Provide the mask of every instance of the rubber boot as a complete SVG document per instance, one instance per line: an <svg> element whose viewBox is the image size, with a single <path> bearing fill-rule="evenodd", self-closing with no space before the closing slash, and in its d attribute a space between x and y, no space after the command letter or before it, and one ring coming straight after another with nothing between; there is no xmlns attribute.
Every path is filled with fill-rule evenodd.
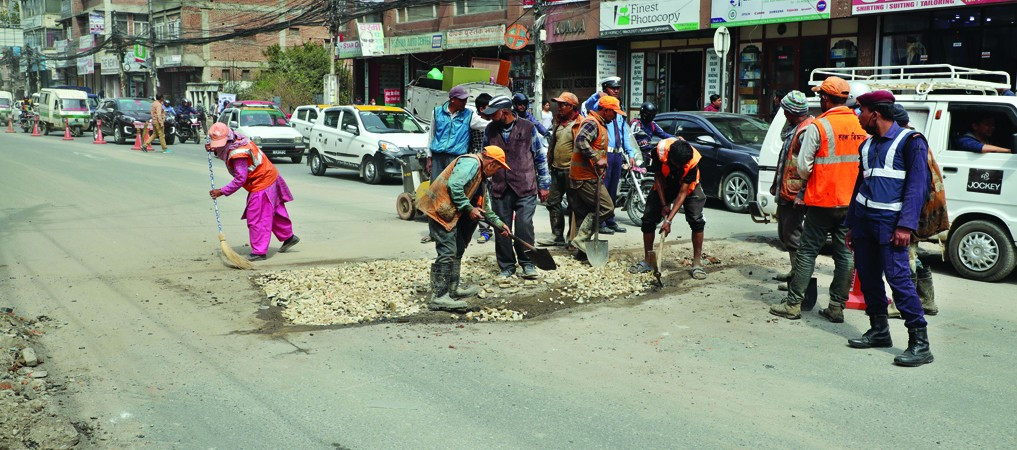
<svg viewBox="0 0 1017 450"><path fill-rule="evenodd" d="M938 314L939 310L935 302L935 295L931 270L924 269L919 269L917 274L916 285L917 292L924 310L925 315L933 316Z"/></svg>
<svg viewBox="0 0 1017 450"><path fill-rule="evenodd" d="M433 263L431 267L431 275L432 297L428 305L429 310L450 310L467 308L468 304L464 301L458 300L453 300L449 295L449 288L452 268L452 264L445 264Z"/></svg>
<svg viewBox="0 0 1017 450"><path fill-rule="evenodd" d="M900 319L902 318L900 312L897 307L896 307L894 302L890 302L887 307L888 313L888 317L891 318L896 319Z"/></svg>
<svg viewBox="0 0 1017 450"><path fill-rule="evenodd" d="M778 275L773 277L774 280L781 282L788 282L791 280L793 273L796 257L796 251L789 251L789 257L791 265L791 269L785 274ZM786 290L785 288L780 290Z"/></svg>
<svg viewBox="0 0 1017 450"><path fill-rule="evenodd" d="M452 264L449 287L449 295L453 298L463 298L475 296L479 293L480 289L474 286L460 286L461 266L461 260L455 260Z"/></svg>
<svg viewBox="0 0 1017 450"><path fill-rule="evenodd" d="M901 354L894 358L894 363L901 366L914 367L926 364L933 362L934 359L930 349L926 327L919 328L909 329L909 340L907 349Z"/></svg>
<svg viewBox="0 0 1017 450"><path fill-rule="evenodd" d="M869 316L870 329L863 334L860 338L850 339L848 341L849 346L855 348L892 347L892 341L889 328L888 317L884 315Z"/></svg>
<svg viewBox="0 0 1017 450"><path fill-rule="evenodd" d="M843 312L844 308L844 303L831 300L827 308L820 310L819 314L833 323L844 323L844 318Z"/></svg>
<svg viewBox="0 0 1017 450"><path fill-rule="evenodd" d="M593 233L594 220L593 215L589 213L580 226L577 233L572 242L572 245L576 247L581 252L585 254L586 252L586 243L591 237Z"/></svg>

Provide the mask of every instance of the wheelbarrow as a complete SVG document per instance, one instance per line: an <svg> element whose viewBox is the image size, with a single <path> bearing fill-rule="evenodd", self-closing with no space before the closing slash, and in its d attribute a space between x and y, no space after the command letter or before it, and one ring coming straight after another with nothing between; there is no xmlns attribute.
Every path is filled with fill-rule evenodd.
<svg viewBox="0 0 1017 450"><path fill-rule="evenodd" d="M413 220L419 211L417 206L420 198L429 190L429 175L425 169L426 153L421 149L414 152L404 152L394 159L401 164L404 192L398 195L396 202L396 211L399 218L405 220Z"/></svg>

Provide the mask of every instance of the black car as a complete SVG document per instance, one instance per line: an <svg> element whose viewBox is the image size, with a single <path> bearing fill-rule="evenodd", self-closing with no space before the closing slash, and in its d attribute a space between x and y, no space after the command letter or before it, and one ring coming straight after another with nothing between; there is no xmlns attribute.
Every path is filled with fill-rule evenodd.
<svg viewBox="0 0 1017 450"><path fill-rule="evenodd" d="M111 98L103 101L92 115L92 130L97 129L93 126L101 119L103 137L110 137L116 144L123 144L137 136L134 122L148 122L151 118L150 110L153 100L141 98ZM166 145L172 145L175 139L174 126L174 118L168 115L164 127Z"/></svg>
<svg viewBox="0 0 1017 450"><path fill-rule="evenodd" d="M708 196L721 199L728 209L735 212L747 212L750 201L755 201L755 189L758 177L758 158L769 124L751 116L727 113L701 112L672 112L658 114L654 120L665 131L676 136L681 136L695 147L703 157L699 165L702 188Z"/></svg>

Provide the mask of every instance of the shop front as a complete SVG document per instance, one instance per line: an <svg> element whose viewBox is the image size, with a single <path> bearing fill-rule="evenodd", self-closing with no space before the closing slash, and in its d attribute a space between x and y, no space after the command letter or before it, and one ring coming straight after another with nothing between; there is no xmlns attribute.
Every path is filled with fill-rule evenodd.
<svg viewBox="0 0 1017 450"><path fill-rule="evenodd" d="M595 64L577 64L577 62L596 60L597 42L599 35L598 11L590 9L589 4L570 5L552 6L547 13L544 27L546 38L545 43L548 49L544 54L543 75L544 73L543 92L544 101L555 98L563 92L572 92L581 99L585 99L598 90L597 83L597 68Z"/></svg>
<svg viewBox="0 0 1017 450"><path fill-rule="evenodd" d="M1002 70L1014 75L1017 71L1017 48L1013 45L1017 40L1017 6L1012 1L992 0L958 0L949 2L943 7L919 6L919 2L890 0L870 5L861 0L854 0L853 13L860 16L879 14L881 18L878 46L878 60L882 66L944 64L988 70ZM972 6L949 7L959 4Z"/></svg>

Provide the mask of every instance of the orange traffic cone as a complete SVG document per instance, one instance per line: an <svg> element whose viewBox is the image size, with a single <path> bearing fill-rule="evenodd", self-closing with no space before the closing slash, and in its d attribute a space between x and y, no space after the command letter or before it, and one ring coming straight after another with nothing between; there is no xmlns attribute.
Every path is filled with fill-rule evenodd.
<svg viewBox="0 0 1017 450"><path fill-rule="evenodd" d="M96 127L96 137L93 143L94 144L106 144L106 142L103 137L101 130L101 126L102 124L101 120L97 120Z"/></svg>
<svg viewBox="0 0 1017 450"><path fill-rule="evenodd" d="M142 146L143 142L141 125L139 122L135 122L134 124L136 131L136 139L134 144L130 150L136 150L140 151L143 150Z"/></svg>
<svg viewBox="0 0 1017 450"><path fill-rule="evenodd" d="M63 139L64 140L73 140L69 126L69 120L65 118L65 133Z"/></svg>
<svg viewBox="0 0 1017 450"><path fill-rule="evenodd" d="M39 118L40 117L36 116L33 129L31 136L36 137L41 136L41 134L38 127Z"/></svg>
<svg viewBox="0 0 1017 450"><path fill-rule="evenodd" d="M865 310L866 308L866 303L861 289L860 282L856 269L853 273L853 285L846 303L844 307L848 309ZM887 303L889 304L892 300L888 298Z"/></svg>
<svg viewBox="0 0 1017 450"><path fill-rule="evenodd" d="M148 123L143 124L144 130L143 137L144 135L143 142L144 147L143 150L146 151L152 151L153 147L149 141L149 128Z"/></svg>
<svg viewBox="0 0 1017 450"><path fill-rule="evenodd" d="M13 114L10 118L9 116L8 126L6 130L6 133L15 133L15 131L13 127Z"/></svg>

